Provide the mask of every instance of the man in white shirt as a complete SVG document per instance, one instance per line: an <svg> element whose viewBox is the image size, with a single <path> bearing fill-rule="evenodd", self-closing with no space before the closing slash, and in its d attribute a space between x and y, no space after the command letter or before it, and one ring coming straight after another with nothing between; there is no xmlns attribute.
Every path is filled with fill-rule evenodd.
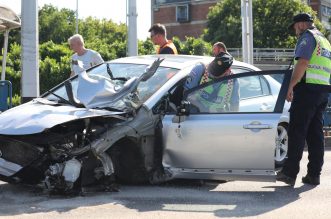
<svg viewBox="0 0 331 219"><path fill-rule="evenodd" d="M90 68L96 65L103 63L104 61L99 53L95 51L90 49L86 49L84 45L84 41L83 37L79 34L75 34L68 39L68 44L69 42L70 48L76 53L72 55L71 60L72 58L71 65L71 73L70 77L80 73L81 72L80 68L76 68L76 65L78 65L78 61L81 61L83 64L83 69L85 70Z"/></svg>

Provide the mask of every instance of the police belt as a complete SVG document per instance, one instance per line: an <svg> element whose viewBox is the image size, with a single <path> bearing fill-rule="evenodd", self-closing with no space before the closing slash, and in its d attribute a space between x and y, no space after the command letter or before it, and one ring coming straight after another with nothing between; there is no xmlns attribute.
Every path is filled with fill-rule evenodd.
<svg viewBox="0 0 331 219"><path fill-rule="evenodd" d="M321 92L326 93L331 93L331 85L327 85L315 84L307 83L300 81L302 82L299 82L294 88L294 92L296 87L299 88L309 88L307 89L311 88L312 90Z"/></svg>

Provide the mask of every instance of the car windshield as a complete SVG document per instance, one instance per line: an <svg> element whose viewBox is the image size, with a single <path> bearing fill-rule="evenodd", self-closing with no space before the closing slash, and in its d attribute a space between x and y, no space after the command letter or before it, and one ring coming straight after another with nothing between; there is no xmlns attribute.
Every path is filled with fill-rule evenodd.
<svg viewBox="0 0 331 219"><path fill-rule="evenodd" d="M93 96L103 96L103 101L106 104L101 103L96 107L90 107L93 108L114 108L120 110L124 110L127 108L138 108L168 80L179 71L178 69L166 67L160 67L156 70L155 74L146 81L142 81L138 84L137 89L132 92L127 93L122 96L120 95L123 86L131 86L129 82L143 74L148 66L144 64L122 63L105 63L97 67L91 69L87 71L88 78L98 81L103 80L108 87L112 85L113 90L116 95L115 101L111 101L112 95L105 96L105 94L100 93L100 89L97 94L92 87L87 87L84 89L79 88L79 83L81 83L79 77L75 77L71 79L72 90L74 97L86 95ZM55 101L61 103L69 101L69 98L64 83L61 84L45 94L42 97L46 98L51 101ZM119 99L118 96L121 96Z"/></svg>

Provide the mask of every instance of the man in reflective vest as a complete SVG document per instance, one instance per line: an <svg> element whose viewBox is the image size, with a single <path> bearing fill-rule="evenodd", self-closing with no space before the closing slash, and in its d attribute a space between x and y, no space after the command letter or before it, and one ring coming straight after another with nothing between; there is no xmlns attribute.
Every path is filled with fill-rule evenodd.
<svg viewBox="0 0 331 219"><path fill-rule="evenodd" d="M304 13L300 13L293 18L293 22L289 28L294 29L298 39L295 50L294 67L287 94L287 101L291 102L290 113L290 119L288 131L288 157L281 172L277 173L277 180L282 181L292 186L295 184L296 178L300 168L300 162L306 141L307 141L309 157L308 155L309 162L307 168L307 174L302 178L302 182L306 184L316 185L320 184L320 176L324 160L324 146L323 123L323 118L322 114L327 105L328 99L328 93L331 69L331 47L328 41L316 28L313 23L313 18L308 14Z"/></svg>
<svg viewBox="0 0 331 219"><path fill-rule="evenodd" d="M217 113L222 112L228 111L237 112L239 108L239 84L237 79L224 80L226 81L211 84L203 88L199 91L195 97L191 96L190 98L190 102L199 108L199 112ZM233 62L233 58L229 53L220 52L215 58L208 66L206 69L204 65L201 66L197 65L191 72L187 81L185 85L185 90L204 84L228 75L232 74L231 68L230 68Z"/></svg>
<svg viewBox="0 0 331 219"><path fill-rule="evenodd" d="M176 47L173 43L172 41L167 39L166 29L164 25L158 23L153 25L152 26L149 30L151 39L154 44L158 46L156 53L159 54L178 54Z"/></svg>

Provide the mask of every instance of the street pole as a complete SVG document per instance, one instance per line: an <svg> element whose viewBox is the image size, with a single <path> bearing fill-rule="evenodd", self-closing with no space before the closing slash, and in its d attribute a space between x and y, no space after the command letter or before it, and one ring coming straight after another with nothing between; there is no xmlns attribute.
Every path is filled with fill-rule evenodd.
<svg viewBox="0 0 331 219"><path fill-rule="evenodd" d="M78 0L76 0L76 34L78 34Z"/></svg>
<svg viewBox="0 0 331 219"><path fill-rule="evenodd" d="M136 0L128 0L128 12L127 17L128 15L128 56L136 56L138 53L137 31L137 17Z"/></svg>
<svg viewBox="0 0 331 219"><path fill-rule="evenodd" d="M9 29L6 29L4 33L4 39L3 52L2 69L1 80L3 81L5 80L6 66L7 55L8 47Z"/></svg>
<svg viewBox="0 0 331 219"><path fill-rule="evenodd" d="M253 64L253 29L252 16L253 18L252 11L252 0L241 0L241 7L242 27L242 52L243 62L250 63L248 64Z"/></svg>
<svg viewBox="0 0 331 219"><path fill-rule="evenodd" d="M21 41L22 49L21 53L22 67L22 75L21 82L22 88L21 95L22 99L22 103L26 102L34 98L39 96L39 51L38 17L38 0L21 0L21 9L22 13L21 18L22 22L21 31Z"/></svg>

